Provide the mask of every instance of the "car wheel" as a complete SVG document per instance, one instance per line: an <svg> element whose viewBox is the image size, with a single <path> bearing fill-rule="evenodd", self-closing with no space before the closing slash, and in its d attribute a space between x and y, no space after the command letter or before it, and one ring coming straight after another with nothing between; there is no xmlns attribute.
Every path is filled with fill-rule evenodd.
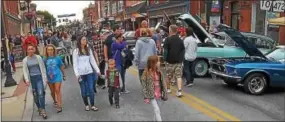
<svg viewBox="0 0 285 122"><path fill-rule="evenodd" d="M266 77L263 74L259 73L253 73L255 74L250 74L245 80L244 84L244 88L245 92L256 95L260 95L261 94L266 90L267 86L268 86Z"/></svg>
<svg viewBox="0 0 285 122"><path fill-rule="evenodd" d="M228 80L223 80L228 86L232 86L233 87L238 85L238 83L232 82Z"/></svg>
<svg viewBox="0 0 285 122"><path fill-rule="evenodd" d="M194 72L196 76L200 77L204 77L208 74L208 70L209 66L207 62L206 61L206 60L199 59L195 61L193 67Z"/></svg>

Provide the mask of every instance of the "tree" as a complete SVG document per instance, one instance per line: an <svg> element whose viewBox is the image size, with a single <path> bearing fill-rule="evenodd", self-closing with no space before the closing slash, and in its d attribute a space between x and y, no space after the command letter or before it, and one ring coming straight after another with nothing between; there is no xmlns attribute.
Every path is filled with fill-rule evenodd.
<svg viewBox="0 0 285 122"><path fill-rule="evenodd" d="M56 19L52 14L45 10L45 11L38 10L36 13L38 15L43 15L44 17L45 22L47 23L54 22L52 24L54 25L52 26L56 26Z"/></svg>

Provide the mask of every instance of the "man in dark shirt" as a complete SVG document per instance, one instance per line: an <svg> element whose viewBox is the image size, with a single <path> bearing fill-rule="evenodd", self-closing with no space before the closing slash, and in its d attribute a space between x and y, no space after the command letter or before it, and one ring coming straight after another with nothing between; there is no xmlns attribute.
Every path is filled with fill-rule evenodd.
<svg viewBox="0 0 285 122"><path fill-rule="evenodd" d="M120 34L121 32L121 27L117 25L117 27L116 25L113 29L113 33L108 36L104 43L104 54L105 62L109 62L107 61L112 58L112 53L111 46L112 44L115 40L115 35Z"/></svg>
<svg viewBox="0 0 285 122"><path fill-rule="evenodd" d="M164 46L164 56L165 60L167 63L166 68L168 77L167 82L168 80L168 92L171 92L169 88L169 81L173 79L174 77L174 80L177 80L177 85L178 89L177 93L177 97L181 97L182 95L182 65L184 58L185 49L184 45L183 40L181 40L177 34L177 29L179 28L175 25L170 25L169 30L169 32L170 36L165 39Z"/></svg>

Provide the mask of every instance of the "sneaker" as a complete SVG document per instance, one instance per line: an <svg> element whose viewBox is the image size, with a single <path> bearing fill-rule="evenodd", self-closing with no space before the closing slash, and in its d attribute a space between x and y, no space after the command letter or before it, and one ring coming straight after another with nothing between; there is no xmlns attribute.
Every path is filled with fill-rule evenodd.
<svg viewBox="0 0 285 122"><path fill-rule="evenodd" d="M122 93L127 94L131 92L127 90L123 90Z"/></svg>
<svg viewBox="0 0 285 122"><path fill-rule="evenodd" d="M193 83L188 83L190 84L186 84L185 86L190 87L194 85Z"/></svg>
<svg viewBox="0 0 285 122"><path fill-rule="evenodd" d="M176 95L177 97L181 97L182 95L182 91L178 90L180 91L177 91Z"/></svg>
<svg viewBox="0 0 285 122"><path fill-rule="evenodd" d="M116 105L116 108L119 109L121 107L118 105Z"/></svg>
<svg viewBox="0 0 285 122"><path fill-rule="evenodd" d="M171 93L171 89L167 89L167 93Z"/></svg>

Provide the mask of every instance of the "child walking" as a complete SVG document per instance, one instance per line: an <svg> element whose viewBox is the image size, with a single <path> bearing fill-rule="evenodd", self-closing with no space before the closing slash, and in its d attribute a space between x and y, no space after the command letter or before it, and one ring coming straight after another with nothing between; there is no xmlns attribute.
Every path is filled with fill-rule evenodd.
<svg viewBox="0 0 285 122"><path fill-rule="evenodd" d="M159 66L160 64L158 56L154 55L152 56L150 56L147 61L147 66L144 71L142 77L142 85L144 98L144 102L147 104L151 104L153 106L155 119L157 121L162 121L160 111L160 109L158 105L158 100L161 100L159 99L166 101L167 99L167 94L165 84L163 80L162 74L159 69Z"/></svg>
<svg viewBox="0 0 285 122"><path fill-rule="evenodd" d="M110 59L109 61L108 59L108 66L109 66L106 72L106 76L107 82L109 100L111 107L113 104L113 99L115 99L115 104L117 109L120 108L119 103L120 84L119 77L119 70L116 69L115 65L115 61L114 59Z"/></svg>

